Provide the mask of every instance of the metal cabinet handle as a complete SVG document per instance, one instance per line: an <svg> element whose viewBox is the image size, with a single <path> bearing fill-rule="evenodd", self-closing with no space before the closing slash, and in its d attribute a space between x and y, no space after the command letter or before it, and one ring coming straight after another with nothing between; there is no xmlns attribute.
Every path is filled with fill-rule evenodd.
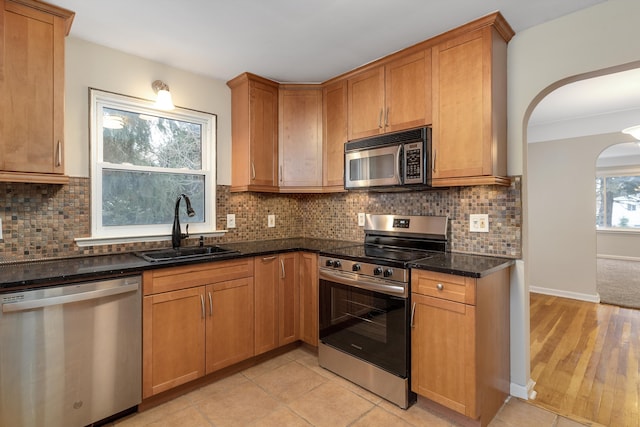
<svg viewBox="0 0 640 427"><path fill-rule="evenodd" d="M283 167L284 166L280 165L279 170L279 181L282 182L283 182Z"/></svg>
<svg viewBox="0 0 640 427"><path fill-rule="evenodd" d="M60 140L57 141L56 154L56 165L54 166L58 167L62 165L62 146Z"/></svg>
<svg viewBox="0 0 640 427"><path fill-rule="evenodd" d="M388 127L389 125L389 107L386 108L385 117L385 127Z"/></svg>
<svg viewBox="0 0 640 427"><path fill-rule="evenodd" d="M213 314L212 295L211 293L212 292L208 292L209 303L210 309L210 315L212 318Z"/></svg>
<svg viewBox="0 0 640 427"><path fill-rule="evenodd" d="M254 180L256 179L256 173L255 169L254 162L251 162L251 179Z"/></svg>
<svg viewBox="0 0 640 427"><path fill-rule="evenodd" d="M442 283L438 283L436 286L439 291L442 291L444 289L444 285Z"/></svg>
<svg viewBox="0 0 640 427"><path fill-rule="evenodd" d="M200 297L201 299L201 303L202 317L204 320L205 316L205 306L204 297L201 293Z"/></svg>
<svg viewBox="0 0 640 427"><path fill-rule="evenodd" d="M285 268L284 261L283 259L280 259L281 267L281 277L282 279L286 278Z"/></svg>
<svg viewBox="0 0 640 427"><path fill-rule="evenodd" d="M432 155L432 172L435 173L436 171L436 159L437 151L438 150L434 149Z"/></svg>
<svg viewBox="0 0 640 427"><path fill-rule="evenodd" d="M379 120L379 127L380 129L384 126L382 126L383 108L380 109Z"/></svg>
<svg viewBox="0 0 640 427"><path fill-rule="evenodd" d="M412 307L410 321L410 327L413 328L415 327L414 322L415 312L416 306L416 302L413 302Z"/></svg>
<svg viewBox="0 0 640 427"><path fill-rule="evenodd" d="M272 256L268 257L263 257L262 260L264 262L270 261L275 259L277 257L275 256Z"/></svg>

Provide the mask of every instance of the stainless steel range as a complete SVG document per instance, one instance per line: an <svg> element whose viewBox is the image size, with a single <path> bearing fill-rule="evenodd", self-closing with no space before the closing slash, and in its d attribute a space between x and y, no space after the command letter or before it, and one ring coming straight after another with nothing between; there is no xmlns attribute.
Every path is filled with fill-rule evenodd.
<svg viewBox="0 0 640 427"><path fill-rule="evenodd" d="M373 215L368 214L365 219L365 240L362 244L335 249L320 254L319 320L320 326L319 361L320 365L404 408L409 407L415 400L415 394L410 392L409 305L409 264L414 261L430 257L435 253L447 251L447 234L448 220L446 216L419 216Z"/></svg>

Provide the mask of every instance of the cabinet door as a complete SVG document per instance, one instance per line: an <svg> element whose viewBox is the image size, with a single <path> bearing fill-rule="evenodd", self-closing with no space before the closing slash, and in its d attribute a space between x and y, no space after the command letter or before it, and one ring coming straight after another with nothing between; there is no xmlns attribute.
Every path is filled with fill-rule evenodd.
<svg viewBox="0 0 640 427"><path fill-rule="evenodd" d="M366 71L348 79L348 139L351 140L379 134L383 132L384 108L384 67L380 66L370 70Z"/></svg>
<svg viewBox="0 0 640 427"><path fill-rule="evenodd" d="M205 290L203 286L164 293L144 297L143 302L143 399L205 375Z"/></svg>
<svg viewBox="0 0 640 427"><path fill-rule="evenodd" d="M206 329L206 370L207 374L241 361L252 357L254 352L253 287L253 278L249 277L217 283L206 287L207 324Z"/></svg>
<svg viewBox="0 0 640 427"><path fill-rule="evenodd" d="M318 254L302 252L300 256L299 292L300 298L300 339L306 343L318 347Z"/></svg>
<svg viewBox="0 0 640 427"><path fill-rule="evenodd" d="M386 132L413 128L431 123L431 51L427 50L398 59L385 65L385 97L386 105L384 115L384 123Z"/></svg>
<svg viewBox="0 0 640 427"><path fill-rule="evenodd" d="M250 138L251 178L250 185L263 186L277 186L277 154L278 92L277 88L257 81L250 81Z"/></svg>
<svg viewBox="0 0 640 427"><path fill-rule="evenodd" d="M492 174L492 149L491 58L491 29L473 32L437 46L433 48L433 153L435 164L432 173L434 178L467 177Z"/></svg>
<svg viewBox="0 0 640 427"><path fill-rule="evenodd" d="M299 334L299 323L300 319L299 308L299 253L286 253L279 256L280 270L280 274L278 292L278 301L279 337L278 344L281 346L298 340Z"/></svg>
<svg viewBox="0 0 640 427"><path fill-rule="evenodd" d="M12 2L5 2L4 7L4 29L0 34L3 39L0 43L2 59L0 61L0 92L2 96L0 100L0 171L34 173L34 182L48 182L38 178L36 174L64 174L63 162L64 84L64 50L65 22L62 18ZM56 178L52 177L54 183Z"/></svg>
<svg viewBox="0 0 640 427"><path fill-rule="evenodd" d="M273 256L255 257L254 274L255 284L254 288L255 314L255 354L257 355L273 349L277 347L279 339L278 298L279 275L280 265L277 254Z"/></svg>
<svg viewBox="0 0 640 427"><path fill-rule="evenodd" d="M279 108L279 141L280 187L322 187L322 93L321 88L280 89Z"/></svg>
<svg viewBox="0 0 640 427"><path fill-rule="evenodd" d="M412 293L413 308L411 337L412 365L412 390L420 395L474 419L478 417L476 399L475 336L475 306L462 304Z"/></svg>
<svg viewBox="0 0 640 427"><path fill-rule="evenodd" d="M347 140L347 83L345 79L326 86L323 90L323 177L323 187L338 187L343 190L344 182L344 145Z"/></svg>

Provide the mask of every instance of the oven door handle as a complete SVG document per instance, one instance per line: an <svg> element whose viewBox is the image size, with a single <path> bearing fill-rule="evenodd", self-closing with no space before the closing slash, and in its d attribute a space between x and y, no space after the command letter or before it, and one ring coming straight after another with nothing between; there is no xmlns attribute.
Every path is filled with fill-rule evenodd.
<svg viewBox="0 0 640 427"><path fill-rule="evenodd" d="M358 288L382 293L394 296L404 297L408 297L407 287L401 284L397 285L377 283L356 274L345 272L328 270L321 269L319 275L320 279L331 281L341 284Z"/></svg>

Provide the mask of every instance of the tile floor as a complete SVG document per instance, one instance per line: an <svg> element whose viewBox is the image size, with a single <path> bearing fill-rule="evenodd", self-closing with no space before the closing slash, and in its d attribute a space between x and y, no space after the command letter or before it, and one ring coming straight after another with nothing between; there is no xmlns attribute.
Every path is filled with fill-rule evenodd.
<svg viewBox="0 0 640 427"><path fill-rule="evenodd" d="M110 425L120 427L163 426L172 427L277 426L325 426L329 427L348 426L356 427L397 426L455 426L451 422L434 415L419 404L414 405L406 411L319 367L316 356L302 347L180 397L155 408L117 421ZM489 427L573 427L593 424L581 424L512 397L491 423Z"/></svg>

